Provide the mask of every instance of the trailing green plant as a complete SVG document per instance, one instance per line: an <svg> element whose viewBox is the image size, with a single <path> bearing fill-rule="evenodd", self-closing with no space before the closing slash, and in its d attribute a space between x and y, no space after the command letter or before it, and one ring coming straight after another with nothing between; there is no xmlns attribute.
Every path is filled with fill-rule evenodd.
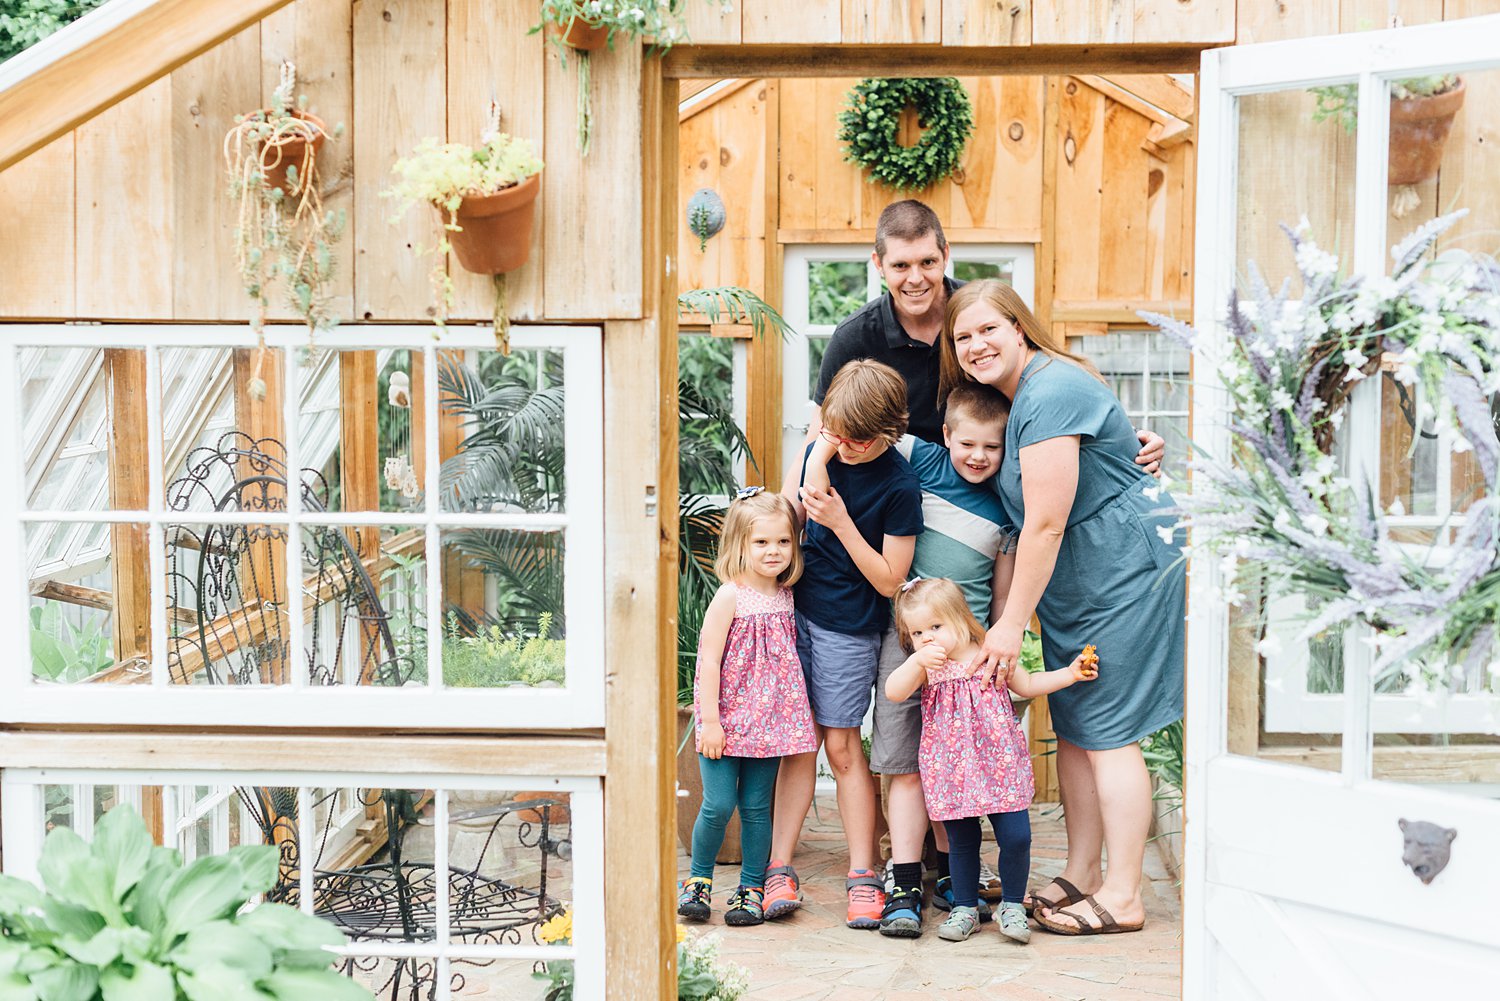
<svg viewBox="0 0 1500 1001"><path fill-rule="evenodd" d="M1358 84L1350 83L1313 87L1308 90L1317 98L1312 120L1319 122L1331 119L1336 121L1350 134L1354 134L1357 123L1358 99ZM1396 100L1435 96L1450 91L1459 85L1460 77L1455 74L1442 74L1396 80L1391 82L1391 99Z"/></svg>
<svg viewBox="0 0 1500 1001"><path fill-rule="evenodd" d="M30 609L30 650L34 677L51 682L70 683L81 681L111 666L114 662L112 637L106 627L108 615L93 618L81 626L75 626L63 617L59 603L49 602Z"/></svg>
<svg viewBox="0 0 1500 1001"><path fill-rule="evenodd" d="M972 104L962 84L954 77L940 78L868 78L859 82L850 93L848 107L839 114L839 141L845 145L845 159L863 167L872 183L878 181L899 191L925 188L944 179L958 169L974 125ZM900 119L907 106L914 106L923 135L914 146L902 146L898 139Z"/></svg>
<svg viewBox="0 0 1500 1001"><path fill-rule="evenodd" d="M271 889L278 877L279 852L271 845L246 845L184 865L178 851L154 845L141 817L127 804L111 809L98 823L92 845L67 828L56 828L45 837L38 867L44 889L12 876L0 876L0 997L10 1001L211 1001L229 997L264 1001L371 1001L371 991L333 970L330 948L345 944L344 936L330 924L287 905L263 903L246 911L247 902Z"/></svg>
<svg viewBox="0 0 1500 1001"><path fill-rule="evenodd" d="M710 323L749 323L754 336L760 337L768 327L784 338L789 338L795 332L775 308L750 290L734 286L691 289L681 292L678 297L678 315L702 314Z"/></svg>
<svg viewBox="0 0 1500 1001"><path fill-rule="evenodd" d="M0 13L0 63L30 47L80 17L103 5L107 0L11 0L11 13Z"/></svg>

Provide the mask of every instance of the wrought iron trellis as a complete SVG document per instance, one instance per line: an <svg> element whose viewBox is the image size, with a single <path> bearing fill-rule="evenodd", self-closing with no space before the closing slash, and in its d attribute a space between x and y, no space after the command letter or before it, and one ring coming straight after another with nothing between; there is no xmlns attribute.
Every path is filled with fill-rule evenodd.
<svg viewBox="0 0 1500 1001"><path fill-rule="evenodd" d="M562 902L548 895L547 856L568 857L572 846L568 825L553 819L560 802L536 798L452 816L453 821L491 820L474 866L439 877L431 862L407 858L404 839L430 801L408 790L360 789L359 804L382 813L386 843L378 859L338 869L322 868L337 816L337 790L321 792L310 817L300 818L295 788L239 788L239 798L267 841L280 849L280 877L269 898L296 905L301 895L300 820L315 821L323 813L313 865L313 911L334 923L355 941L421 942L434 940L440 892L449 894L449 938L460 943L520 944L528 929L534 943L541 923L562 910ZM288 541L285 525L213 524L211 515L225 511L284 513L288 480L284 446L278 441L232 431L188 456L187 472L167 487L168 509L210 519L199 527L178 523L167 540L169 616L168 668L173 684L283 684L296 655L288 647L284 595ZM415 659L399 650L378 589L362 559L358 542L337 526L307 525L297 548L309 622L304 656L311 685L335 685L351 681L344 651L357 642L357 683L400 686L413 678ZM429 958L349 957L342 968L349 974L384 980L376 990L391 1001L435 998L438 966ZM519 886L484 874L486 856L502 831L523 847L537 850L537 886ZM300 478L301 502L306 511L327 512L331 490L317 470L304 469ZM323 635L325 609L332 609L337 624L330 636ZM453 991L463 988L465 976L455 968L449 980ZM460 958L453 965L486 966L491 961Z"/></svg>

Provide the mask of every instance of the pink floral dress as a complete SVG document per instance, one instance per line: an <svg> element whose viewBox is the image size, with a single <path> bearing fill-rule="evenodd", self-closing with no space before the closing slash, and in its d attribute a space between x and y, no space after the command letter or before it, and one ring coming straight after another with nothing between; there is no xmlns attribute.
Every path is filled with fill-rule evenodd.
<svg viewBox="0 0 1500 1001"><path fill-rule="evenodd" d="M922 733L919 751L919 772L929 815L932 820L964 819L1028 809L1034 796L1034 781L1027 740L1013 712L1008 691L985 685L968 676L966 664L949 659L940 667L929 670L922 694Z"/></svg>
<svg viewBox="0 0 1500 1001"><path fill-rule="evenodd" d="M726 736L724 755L757 758L775 757L817 750L817 741L796 644L793 591L782 587L770 598L753 589L736 587L736 607L725 645L720 674L720 721ZM698 675L694 675L695 743L701 752L702 721L699 706Z"/></svg>

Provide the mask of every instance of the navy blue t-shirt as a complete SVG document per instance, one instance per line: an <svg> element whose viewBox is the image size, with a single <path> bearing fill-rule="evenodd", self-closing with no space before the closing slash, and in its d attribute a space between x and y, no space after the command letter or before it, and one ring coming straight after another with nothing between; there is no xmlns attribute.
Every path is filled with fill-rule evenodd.
<svg viewBox="0 0 1500 1001"><path fill-rule="evenodd" d="M882 633L888 626L890 603L865 577L832 530L808 520L803 541L804 572L794 589L796 609L813 623L825 629L846 634ZM892 447L868 463L849 465L835 457L827 464L831 487L840 495L860 535L877 551L881 551L885 536L915 536L923 531L920 482L906 459ZM803 479L807 455L813 446L809 444L804 454Z"/></svg>

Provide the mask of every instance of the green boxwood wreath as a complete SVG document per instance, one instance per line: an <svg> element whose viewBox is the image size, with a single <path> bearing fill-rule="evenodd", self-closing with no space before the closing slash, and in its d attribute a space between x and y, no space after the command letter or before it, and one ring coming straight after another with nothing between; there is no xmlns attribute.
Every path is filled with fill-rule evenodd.
<svg viewBox="0 0 1500 1001"><path fill-rule="evenodd" d="M923 189L947 177L958 167L973 129L972 103L963 87L955 77L941 78L866 78L850 91L848 108L840 113L840 141L846 145L846 159L858 164L868 172L870 182L878 181L898 190ZM908 105L915 105L923 132L921 139L915 146L903 147L896 140L901 114Z"/></svg>

